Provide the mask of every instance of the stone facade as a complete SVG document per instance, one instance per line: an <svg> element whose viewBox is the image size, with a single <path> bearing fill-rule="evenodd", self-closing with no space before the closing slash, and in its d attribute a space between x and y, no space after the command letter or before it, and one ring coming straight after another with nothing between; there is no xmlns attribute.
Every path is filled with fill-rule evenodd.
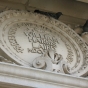
<svg viewBox="0 0 88 88"><path fill-rule="evenodd" d="M10 10L0 13L0 54L1 52L0 59L0 81L1 87L12 88L16 87L19 88L26 88L24 87L32 88L36 88L34 87L41 88L87 88L88 86L87 82L88 80L87 78L88 74L88 47L84 40L69 27L63 23L53 18L43 15L36 13L25 11ZM84 78L81 77L86 77Z"/></svg>

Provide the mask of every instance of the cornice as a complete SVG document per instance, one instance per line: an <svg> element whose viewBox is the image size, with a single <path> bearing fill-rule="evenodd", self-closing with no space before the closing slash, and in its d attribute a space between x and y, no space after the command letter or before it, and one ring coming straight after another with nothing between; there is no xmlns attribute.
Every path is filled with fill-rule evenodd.
<svg viewBox="0 0 88 88"><path fill-rule="evenodd" d="M66 75L60 74L58 74L47 71L40 70L31 68L28 68L26 67L13 65L5 64L0 63L0 84L1 84L4 86L6 85L4 85L3 84L7 83L5 84L13 85L11 84L15 85L19 86L19 85L24 87L21 88L27 87L31 87L29 86L39 88L46 88L44 87L49 88L60 88L58 87L65 88L88 88L88 79L83 78L79 77L75 77L71 76L64 74Z"/></svg>

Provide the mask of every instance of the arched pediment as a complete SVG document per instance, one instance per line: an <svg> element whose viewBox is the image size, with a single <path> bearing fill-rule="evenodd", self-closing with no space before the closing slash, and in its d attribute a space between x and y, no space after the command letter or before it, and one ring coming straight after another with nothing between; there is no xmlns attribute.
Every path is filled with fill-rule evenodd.
<svg viewBox="0 0 88 88"><path fill-rule="evenodd" d="M80 36L76 34L73 30L63 23L53 18L49 17L39 14L30 12L23 11L9 10L11 11L6 11L1 13L0 16L0 46L2 50L3 51L11 58L16 62L24 66L40 69L51 71L58 73L64 73L79 76L85 76L87 75L88 67L88 47L85 43L80 37Z"/></svg>

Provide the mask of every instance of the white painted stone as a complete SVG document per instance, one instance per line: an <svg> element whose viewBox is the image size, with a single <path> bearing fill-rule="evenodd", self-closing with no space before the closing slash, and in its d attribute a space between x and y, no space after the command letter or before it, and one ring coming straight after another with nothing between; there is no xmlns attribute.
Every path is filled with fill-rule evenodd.
<svg viewBox="0 0 88 88"><path fill-rule="evenodd" d="M9 10L11 11L6 11L0 14L0 44L1 52L4 52L4 54L0 56L0 82L4 88L6 86L1 83L7 84L9 86L14 85L18 87L20 86L21 87L25 88L25 86L27 87L48 88L87 88L88 86L88 80L83 78L79 78L79 76L84 76L84 77L88 75L88 47L82 39L71 29L66 25L59 21L49 17L42 15L34 13L23 11ZM10 58L8 59L3 56L7 54Z"/></svg>
<svg viewBox="0 0 88 88"><path fill-rule="evenodd" d="M51 71L44 72L46 71L36 69L18 66L11 65L7 64L4 64L0 63L0 85L4 87L7 86L7 88L14 88L16 85L16 88L26 88L24 87L28 88L32 87L36 88L34 87L39 88L88 88L88 79L83 78L79 77L74 77L67 75L57 74L49 72ZM7 85L4 85L5 84Z"/></svg>
<svg viewBox="0 0 88 88"><path fill-rule="evenodd" d="M44 58L52 59L48 62L52 62L55 58L54 58L57 53L57 61L59 57L58 58L59 53L62 57L63 59L63 62L66 62L68 66L65 68L64 67L64 71L67 69L66 73L69 73L74 75L81 76L87 75L88 65L88 63L85 63L87 60L88 47L86 45L78 35L67 26L64 24L52 18L49 18L45 16L39 14L33 13L29 13L25 11L16 11L12 10L14 11L6 11L1 14L0 13L1 18L0 29L0 33L1 49L14 60L18 63L25 66L31 67L33 66L33 62L35 59L36 58L42 56L42 54ZM48 53L47 54L48 50L50 53L50 49L54 51L53 55L52 52L49 57L47 57ZM51 66L51 69L54 70L53 66ZM46 65L50 63L48 63L44 62ZM62 67L63 69L63 65L62 63ZM55 64L57 64L58 63L53 63ZM43 63L41 64L40 62L41 66ZM43 69L45 69L44 67ZM58 70L60 70L59 68Z"/></svg>

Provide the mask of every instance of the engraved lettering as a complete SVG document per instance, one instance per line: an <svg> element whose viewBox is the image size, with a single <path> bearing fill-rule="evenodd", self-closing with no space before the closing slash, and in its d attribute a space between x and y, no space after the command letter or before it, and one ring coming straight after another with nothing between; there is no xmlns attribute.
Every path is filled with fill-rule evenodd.
<svg viewBox="0 0 88 88"><path fill-rule="evenodd" d="M17 28L13 29L10 29L8 33L8 39L12 47L19 53L23 53L23 49L21 47L17 42L15 36L15 35Z"/></svg>
<svg viewBox="0 0 88 88"><path fill-rule="evenodd" d="M30 24L28 28L28 25L26 29L24 32L25 36L27 36L29 43L31 43L32 47L32 49L29 49L28 47L28 52L35 53L43 54L45 52L50 49L55 50L56 50L56 43L58 43L59 45L59 43L56 37L52 35L51 36L49 32L51 31L47 32L46 29L48 28L41 26L40 26L33 24L34 25Z"/></svg>

